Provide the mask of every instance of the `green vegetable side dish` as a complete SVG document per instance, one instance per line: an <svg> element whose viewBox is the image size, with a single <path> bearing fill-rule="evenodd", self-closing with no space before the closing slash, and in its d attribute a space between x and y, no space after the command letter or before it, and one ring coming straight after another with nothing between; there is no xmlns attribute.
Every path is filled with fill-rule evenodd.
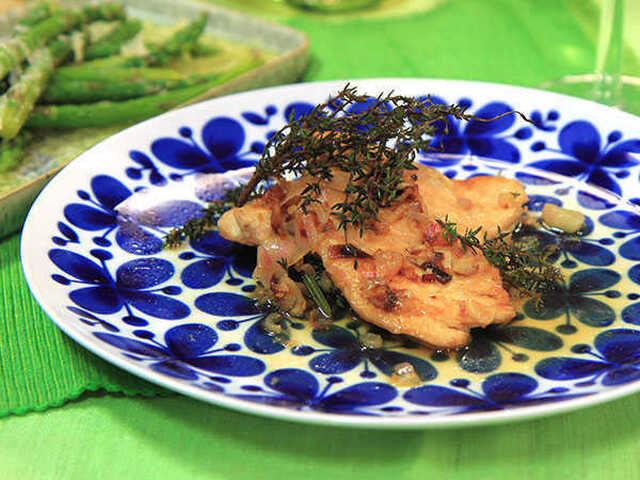
<svg viewBox="0 0 640 480"><path fill-rule="evenodd" d="M0 193L19 182L17 173L23 160L39 149L39 144L52 145L62 150L58 138L75 138L78 145L86 147L124 127L174 108L206 93L212 89L262 64L269 59L269 54L250 47L235 44L203 35L208 18L203 12L194 21L171 27L159 26L128 17L122 4L105 2L100 4L66 9L52 2L42 2L29 9L15 27L10 38L0 39ZM93 27L101 27L107 32L100 35L90 34ZM43 166L35 174L49 171L53 165Z"/></svg>

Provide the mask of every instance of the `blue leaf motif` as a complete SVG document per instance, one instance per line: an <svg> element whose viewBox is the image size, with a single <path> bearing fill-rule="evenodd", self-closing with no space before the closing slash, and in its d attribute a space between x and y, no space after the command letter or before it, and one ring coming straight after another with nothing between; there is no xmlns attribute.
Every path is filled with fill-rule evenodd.
<svg viewBox="0 0 640 480"><path fill-rule="evenodd" d="M49 257L54 264L63 271L79 280L83 280L89 283L99 284L108 282L109 278L105 274L101 266L90 260L78 254L66 250L58 249L52 249L49 253Z"/></svg>
<svg viewBox="0 0 640 480"><path fill-rule="evenodd" d="M621 317L624 322L636 325L640 325L640 303L635 303L630 305L629 305L624 308L621 313Z"/></svg>
<svg viewBox="0 0 640 480"><path fill-rule="evenodd" d="M167 165L177 169L198 169L208 164L209 160L201 150L194 146L184 141L171 138L161 138L151 143L151 150L154 156Z"/></svg>
<svg viewBox="0 0 640 480"><path fill-rule="evenodd" d="M114 289L106 286L96 286L75 290L69 293L69 297L72 301L81 307L99 314L112 314L122 310L123 302Z"/></svg>
<svg viewBox="0 0 640 480"><path fill-rule="evenodd" d="M307 115L314 109L314 105L306 102L295 102L290 104L286 107L284 111L284 115L285 121L289 121L291 119L296 120L302 116Z"/></svg>
<svg viewBox="0 0 640 480"><path fill-rule="evenodd" d="M611 287L618 283L621 279L620 274L613 270L605 269L592 268L579 271L571 275L569 284L569 288L572 293L583 293L606 289Z"/></svg>
<svg viewBox="0 0 640 480"><path fill-rule="evenodd" d="M396 389L390 385L384 383L374 382L364 382L346 388L324 398L317 405L319 409L326 409L332 411L351 411L361 407L380 405L388 402L394 399L397 395Z"/></svg>
<svg viewBox="0 0 640 480"><path fill-rule="evenodd" d="M209 288L220 283L226 272L226 263L224 259L220 258L208 258L193 263L186 267L181 274L181 278L183 282L187 287L196 289Z"/></svg>
<svg viewBox="0 0 640 480"><path fill-rule="evenodd" d="M588 175L586 179L587 183L591 183L607 190L609 190L619 195L621 194L621 189L617 182L604 170L600 168L594 168Z"/></svg>
<svg viewBox="0 0 640 480"><path fill-rule="evenodd" d="M254 301L250 298L239 294L224 292L212 292L198 297L195 302L196 307L202 311L211 315L227 317L252 315L258 313Z"/></svg>
<svg viewBox="0 0 640 480"><path fill-rule="evenodd" d="M581 350L581 353L585 353L592 358L588 359L565 357L555 357L544 359L536 365L535 370L541 377L556 380L572 380L584 378L589 378L592 383L601 377L603 385L617 385L637 380L640 376L640 366L637 361L640 356L640 332L628 329L614 329L603 332L596 337L594 343L597 353L588 348Z"/></svg>
<svg viewBox="0 0 640 480"><path fill-rule="evenodd" d="M484 400L446 387L427 385L408 390L404 395L405 400L418 405L439 407L462 406L469 406L484 405Z"/></svg>
<svg viewBox="0 0 640 480"><path fill-rule="evenodd" d="M125 263L118 268L116 272L116 283L123 288L136 290L148 288L161 284L170 279L174 274L174 268L172 263L166 260L158 258L146 258L129 261Z"/></svg>
<svg viewBox="0 0 640 480"><path fill-rule="evenodd" d="M341 374L351 370L357 366L362 362L362 356L354 349L349 349L347 350L337 350L333 352L320 355L312 359L309 363L310 367L315 371L325 374Z"/></svg>
<svg viewBox="0 0 640 480"><path fill-rule="evenodd" d="M640 356L640 332L635 330L623 329L615 329L599 334L595 339L594 344L597 350L599 350L606 359L611 362L620 363L624 362L625 360L636 359Z"/></svg>
<svg viewBox="0 0 640 480"><path fill-rule="evenodd" d="M627 230L640 231L640 215L629 211L620 210L616 210L602 215L598 218L600 222L609 227L622 230Z"/></svg>
<svg viewBox="0 0 640 480"><path fill-rule="evenodd" d="M614 206L614 204L604 198L591 193L580 190L577 195L578 203L583 207L588 209L597 210L601 210L610 208Z"/></svg>
<svg viewBox="0 0 640 480"><path fill-rule="evenodd" d="M513 115L508 115L490 122L469 121L465 129L465 135L481 136L490 134L491 135L505 131L511 127L515 121ZM481 118L487 119L499 116L513 110L509 105L501 102L491 102L473 114Z"/></svg>
<svg viewBox="0 0 640 480"><path fill-rule="evenodd" d="M468 137L467 143L472 153L478 156L500 160L511 163L518 163L520 160L520 153L517 148L506 140L499 138L478 138Z"/></svg>
<svg viewBox="0 0 640 480"><path fill-rule="evenodd" d="M486 396L492 401L501 404L506 404L528 395L535 391L538 386L538 382L534 379L526 375L517 373L501 373L489 377L482 383L482 388Z"/></svg>
<svg viewBox="0 0 640 480"><path fill-rule="evenodd" d="M61 234L65 236L67 240L74 243L78 243L79 239L77 234L76 233L76 232L63 222L58 222L57 226Z"/></svg>
<svg viewBox="0 0 640 480"><path fill-rule="evenodd" d="M189 360L189 364L197 368L201 368L210 372L223 375L245 377L258 375L265 371L266 366L261 360L251 357L239 355L214 355L212 356L199 357Z"/></svg>
<svg viewBox="0 0 640 480"><path fill-rule="evenodd" d="M155 235L139 227L135 222L119 222L119 227L115 237L118 244L123 250L136 255L149 255L161 252L163 244L162 240Z"/></svg>
<svg viewBox="0 0 640 480"><path fill-rule="evenodd" d="M166 361L157 362L150 365L150 368L165 375L186 380L196 380L198 377L197 373L190 368L179 362L171 360L164 360Z"/></svg>
<svg viewBox="0 0 640 480"><path fill-rule="evenodd" d="M319 390L319 384L315 377L309 373L303 370L291 368L287 368L274 371L265 376L264 383L274 390L293 399L303 402L313 399L317 394Z"/></svg>
<svg viewBox="0 0 640 480"><path fill-rule="evenodd" d="M601 138L599 133L591 123L586 121L574 121L565 126L560 132L559 137L559 144L562 151L568 155L578 159L585 163L591 164L597 161L599 154L601 142Z"/></svg>
<svg viewBox="0 0 640 480"><path fill-rule="evenodd" d="M84 230L93 231L103 230L112 227L116 227L116 215L112 213L99 210L93 207L77 203L68 204L64 209L64 215L67 220L74 225Z"/></svg>
<svg viewBox="0 0 640 480"><path fill-rule="evenodd" d="M257 114L252 112L243 112L241 115L244 119L251 123L255 125L267 125L268 123L268 119Z"/></svg>
<svg viewBox="0 0 640 480"><path fill-rule="evenodd" d="M132 292L122 292L121 295L133 307L148 315L158 318L169 320L177 320L187 317L190 313L189 307L181 301L167 297L163 295L141 291L134 291Z"/></svg>
<svg viewBox="0 0 640 480"><path fill-rule="evenodd" d="M544 378L559 380L572 380L594 375L608 368L602 363L589 360L578 359L567 357L553 357L541 361L536 365L535 370L537 374Z"/></svg>
<svg viewBox="0 0 640 480"><path fill-rule="evenodd" d="M162 349L149 343L143 342L118 335L99 332L94 332L93 335L105 342L119 349L132 353L152 358L163 358L166 356L166 352Z"/></svg>
<svg viewBox="0 0 640 480"><path fill-rule="evenodd" d="M202 136L204 143L213 156L223 162L229 158L235 156L240 150L245 141L245 133L243 127L236 120L226 117L219 117L209 121L204 127L202 131Z"/></svg>
<svg viewBox="0 0 640 480"><path fill-rule="evenodd" d="M263 354L273 354L285 349L285 346L271 335L267 334L262 327L260 320L258 320L246 330L244 337L244 342L247 347L250 350L256 353Z"/></svg>
<svg viewBox="0 0 640 480"><path fill-rule="evenodd" d="M618 144L607 152L603 157L600 164L607 167L622 168L632 167L640 163L629 153L640 153L640 140L634 139L632 140L625 141Z"/></svg>
<svg viewBox="0 0 640 480"><path fill-rule="evenodd" d="M97 175L91 179L91 188L99 202L110 210L112 210L120 203L131 196L131 191L118 180L108 175Z"/></svg>
<svg viewBox="0 0 640 480"><path fill-rule="evenodd" d="M620 246L619 251L620 255L627 259L634 260L640 260L640 236L629 240Z"/></svg>
<svg viewBox="0 0 640 480"><path fill-rule="evenodd" d="M571 177L578 176L586 171L586 167L577 162L563 159L553 159L551 160L543 160L530 163L528 166L531 167Z"/></svg>

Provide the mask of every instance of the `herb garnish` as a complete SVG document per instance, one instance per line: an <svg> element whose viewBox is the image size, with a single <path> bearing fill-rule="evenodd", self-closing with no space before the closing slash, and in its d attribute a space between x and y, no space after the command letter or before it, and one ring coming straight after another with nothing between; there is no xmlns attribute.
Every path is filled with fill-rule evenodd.
<svg viewBox="0 0 640 480"><path fill-rule="evenodd" d="M492 118L481 118L465 113L466 106L434 104L429 97L407 97L391 93L374 98L358 94L357 89L347 84L340 93L314 108L311 112L296 119L292 116L288 124L273 135L266 145L254 174L238 198L238 206L244 204L264 180L283 180L286 174L306 175L311 178L302 193L301 207L304 211L318 199L323 181L331 181L336 172L344 172L348 177L344 191L346 195L344 201L331 206L331 214L338 219L338 228L346 232L348 225L358 229L361 235L377 221L379 209L390 206L399 199L405 187L403 176L405 171L416 169L414 162L416 151L438 150L440 146L433 144L433 136L440 128L445 136L449 131L449 117L467 121L490 122L514 113L527 120L520 112L507 112Z"/></svg>
<svg viewBox="0 0 640 480"><path fill-rule="evenodd" d="M216 226L218 220L222 214L236 205L238 196L244 188L244 186L239 186L226 191L222 199L218 201L214 201L209 203L200 216L188 219L182 226L172 229L165 237L165 245L169 248L178 248L185 238L192 240L200 240L205 233Z"/></svg>
<svg viewBox="0 0 640 480"><path fill-rule="evenodd" d="M253 175L246 185L229 191L223 200L211 203L200 217L188 220L182 227L172 230L166 237L166 246L175 247L185 238L197 239L215 225L220 215L233 206L240 206L260 194L262 183L283 181L286 175L305 176L310 179L302 192L300 207L304 212L319 199L323 181L331 181L336 173L341 172L347 176L344 201L331 205L331 213L338 221L338 228L346 233L349 226L358 230L361 235L377 221L379 210L390 206L400 198L405 188L404 175L406 171L416 169L414 162L416 151L441 151L442 145L434 144L433 137L439 130L445 137L449 132L449 117L466 121L490 122L511 114L518 114L526 121L531 121L519 112L511 111L492 118L482 118L467 114L465 106L436 104L428 97L407 97L391 93L374 98L358 94L356 88L346 85L342 91L316 107L306 115L295 118L292 113L288 124L274 134L267 143ZM447 219L438 221L449 244L459 241L465 251L482 252L489 262L500 270L504 283L521 294L540 298L541 292L556 288L561 278L560 272L546 261L548 253L512 240L510 232L499 232L494 239L478 238L481 228L459 233L456 224Z"/></svg>
<svg viewBox="0 0 640 480"><path fill-rule="evenodd" d="M482 240L478 237L481 227L473 230L468 229L463 233L458 232L457 224L446 219L435 219L441 228L444 237L451 246L458 240L464 251L469 250L474 253L482 253L490 264L499 269L504 284L519 295L525 297L534 297L540 307L543 293L558 289L562 281L562 275L558 268L549 263L547 259L552 252L553 247L541 248L541 245L519 241L512 235L518 231L508 232L501 232L499 227L495 238L488 239L485 231Z"/></svg>
<svg viewBox="0 0 640 480"><path fill-rule="evenodd" d="M306 115L295 118L293 111L288 124L274 134L266 145L252 177L244 187L233 191L233 205L240 206L261 193L260 186L267 181L282 181L287 174L306 175L311 178L302 193L300 206L305 213L310 204L317 203L322 181L331 181L337 171L347 175L344 201L331 206L331 214L338 219L338 228L347 231L348 225L358 229L361 235L377 221L379 209L389 207L400 198L405 186L403 178L405 171L415 169L414 160L417 151L440 151L444 145L433 144L433 136L440 130L444 136L449 133L449 117L467 121L490 122L511 114L517 114L527 121L531 121L520 113L512 111L490 118L481 118L465 113L467 106L434 104L429 97L407 97L391 93L374 98L358 94L356 88L347 84L339 93L316 107ZM208 229L214 227L222 209L229 208L226 202L213 202L200 218L191 220L182 227L169 232L166 239L167 246L177 246L183 238L197 239Z"/></svg>

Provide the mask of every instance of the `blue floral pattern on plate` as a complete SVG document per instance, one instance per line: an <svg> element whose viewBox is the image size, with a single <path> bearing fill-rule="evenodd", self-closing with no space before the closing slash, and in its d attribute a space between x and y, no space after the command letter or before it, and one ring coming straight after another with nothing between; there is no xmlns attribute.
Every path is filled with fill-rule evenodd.
<svg viewBox="0 0 640 480"><path fill-rule="evenodd" d="M433 146L442 146L443 152L423 152L417 159L456 179L500 173L525 182L531 212L539 212L547 202L585 210L589 220L579 236L567 237L546 229L530 232L541 243L558 247L553 260L567 272L563 289L546 297L541 308L528 301L512 323L472 331L473 342L461 352L430 351L366 325L343 320L324 330L295 319L283 320L284 342L269 335L262 326L266 313L257 310L249 295L255 288L251 276L255 263L255 249L232 244L214 232L175 251L162 249L162 238L170 228L199 213L204 202L194 194L188 199L173 199L172 189L206 173L218 173L254 165L269 138L290 118L304 114L325 98L329 88L308 96L301 87L288 87L292 91L281 98L268 94L216 110L214 100L209 114L181 115L181 123L158 121L158 132L129 137L117 151L113 166L84 171L56 195L57 214L38 222L49 223L47 252L36 249L40 265L47 256L47 289L55 290L55 319L66 331L111 359L168 386L218 403L244 401L237 409L260 405L281 411L312 412L329 415L415 419L415 423L428 424L430 418L478 418L490 411L514 411L533 406L588 398L640 379L640 232L640 213L631 205L585 182L640 202L635 193L640 171L640 144L623 122L601 122L595 117L579 117L550 100L533 104L528 113L534 125L509 116L495 122L440 125ZM502 97L499 87L482 85L461 100L471 114L486 118L507 112L515 106L514 97ZM119 215L115 207L141 189L164 189L164 199L151 214ZM398 363L410 363L421 378L418 386L395 385L392 372ZM435 103L461 97L443 82L441 90L422 89ZM362 334L379 334L383 343L374 349L362 343Z"/></svg>

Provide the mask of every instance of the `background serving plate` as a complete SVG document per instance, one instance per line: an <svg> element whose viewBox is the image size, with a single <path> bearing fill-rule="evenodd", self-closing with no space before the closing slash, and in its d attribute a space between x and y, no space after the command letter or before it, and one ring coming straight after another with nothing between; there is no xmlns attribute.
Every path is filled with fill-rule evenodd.
<svg viewBox="0 0 640 480"><path fill-rule="evenodd" d="M512 324L476 332L470 348L458 354L434 353L388 337L380 349L363 349L357 338L372 327L342 322L323 332L299 323L289 324L290 343L276 344L260 327L262 314L254 309L250 300L254 251L225 242L214 233L177 251L161 251L162 234L198 209L202 199L194 189L191 198L175 198L176 186L190 182L199 173L239 169L255 163L268 136L283 124L292 109L300 114L339 90L345 82L293 85L238 94L193 105L141 123L110 138L81 155L52 180L35 203L25 225L22 240L22 264L32 292L51 318L69 335L95 353L130 372L196 398L248 412L301 421L375 427L427 427L465 425L520 419L574 409L640 390L640 215L637 211L640 140L636 139L640 118L585 101L539 91L500 85L456 81L379 79L351 81L362 91L373 94L390 90L409 95L432 95L444 102L466 103L473 114L492 116L515 107L537 121L536 127L510 117L488 124L455 125L445 142L445 155L421 155L420 160L455 178L498 173L520 179L526 185L532 210L540 210L546 201L582 210L588 217L586 234L574 240L541 231L540 240L558 245L557 263L566 271L566 283L561 292L547 298L542 311L527 303ZM118 220L113 207L140 189L165 189L167 201L153 218L139 217L127 223ZM425 382L406 389L389 382L393 364L409 360Z"/></svg>
<svg viewBox="0 0 640 480"><path fill-rule="evenodd" d="M205 33L216 39L230 44L229 51L233 52L233 46L252 47L265 54L265 63L224 83L193 99L189 103L241 91L296 81L300 78L308 63L308 41L305 34L289 27L272 23L250 15L210 4L184 0L177 2L170 0L122 0L130 17L160 25L172 26L179 20L192 20L202 12L208 12L209 18ZM32 201L48 180L73 158L97 142L122 129L122 125L38 133L25 152L25 159L18 169L0 175L0 238L20 229ZM11 32L14 24L25 10L26 6L12 9L4 15L0 15L0 37ZM88 0L67 0L67 4L91 3Z"/></svg>

